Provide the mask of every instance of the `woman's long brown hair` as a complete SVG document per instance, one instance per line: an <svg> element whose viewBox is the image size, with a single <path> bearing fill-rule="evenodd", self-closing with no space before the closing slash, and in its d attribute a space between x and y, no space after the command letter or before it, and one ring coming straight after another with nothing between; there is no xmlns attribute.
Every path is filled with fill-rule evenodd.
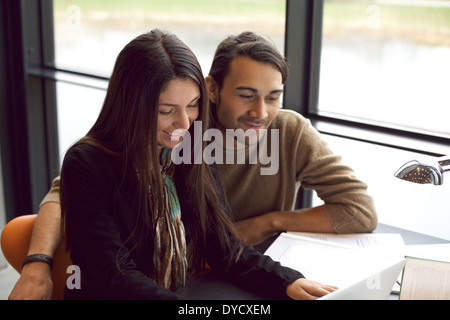
<svg viewBox="0 0 450 320"><path fill-rule="evenodd" d="M124 176L127 169L132 168L138 173L140 199L144 199L148 206L144 206L139 215L134 232L127 241L135 241L134 248L149 235L149 228L153 228L155 219L158 219L158 213L164 212L165 201L162 201L163 187L156 135L158 116L158 97L171 80L178 78L190 78L199 86L201 94L199 101L199 118L202 122L203 132L210 127L210 110L201 68L195 56L189 48L174 35L157 29L137 37L124 47L118 56L110 80L103 106L97 120L86 136L76 143L88 143L112 155L119 157L124 165ZM186 172L186 190L197 210L191 211L198 216L192 218L193 225L191 239L192 243L194 268L198 270L204 264L204 251L206 247L206 235L209 228L214 228L230 261L236 258L239 253L237 242L230 240L230 232L232 225L222 205L210 167L204 163L188 165L181 164ZM61 178L61 204L64 220L67 227L67 219L64 198L64 182ZM70 244L70 230L66 229L67 240ZM152 196L148 195L149 185L152 191ZM203 141L202 151L206 145Z"/></svg>

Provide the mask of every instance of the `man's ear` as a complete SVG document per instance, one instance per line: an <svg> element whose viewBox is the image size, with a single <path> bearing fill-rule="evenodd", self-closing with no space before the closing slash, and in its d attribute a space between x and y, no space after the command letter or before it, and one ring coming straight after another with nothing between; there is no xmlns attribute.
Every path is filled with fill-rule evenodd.
<svg viewBox="0 0 450 320"><path fill-rule="evenodd" d="M218 86L216 82L212 76L208 75L205 79L206 87L208 94L208 96L211 102L216 104L217 102L217 98L219 93Z"/></svg>

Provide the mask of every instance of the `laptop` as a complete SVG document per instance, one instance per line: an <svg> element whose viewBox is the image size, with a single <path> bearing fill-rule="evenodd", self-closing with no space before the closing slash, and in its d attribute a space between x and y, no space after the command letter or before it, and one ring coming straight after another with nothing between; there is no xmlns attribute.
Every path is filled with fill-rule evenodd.
<svg viewBox="0 0 450 320"><path fill-rule="evenodd" d="M334 292L317 299L320 300L386 300L389 296L394 285L404 267L406 260L404 259L390 266L375 274L344 288L340 288Z"/></svg>

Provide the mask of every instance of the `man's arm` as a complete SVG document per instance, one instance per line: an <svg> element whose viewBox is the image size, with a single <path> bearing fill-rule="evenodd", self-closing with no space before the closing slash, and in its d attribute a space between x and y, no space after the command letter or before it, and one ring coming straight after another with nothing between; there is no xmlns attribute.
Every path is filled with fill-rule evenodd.
<svg viewBox="0 0 450 320"><path fill-rule="evenodd" d="M316 129L311 125L310 121L295 113L286 111L280 112L279 123L274 124L280 129L280 137L285 139L280 142L280 159L286 159L285 163L280 164L280 182L274 179L273 188L269 181L266 188L259 190L258 197L273 196L283 199L288 205L273 203L266 209L259 210L260 216L238 221L235 225L241 233L241 237L246 243L253 244L259 243L278 232L287 231L330 233L342 233L371 232L377 226L377 216L373 200L367 192L367 185L356 177L354 170L344 164L340 156L335 155ZM303 208L295 211L287 206L292 202L292 193L298 187L298 183L305 189L315 191L324 204L313 208ZM256 196L249 191L246 200ZM287 190L291 193L282 194L279 190ZM239 212L240 208L236 206L235 211Z"/></svg>
<svg viewBox="0 0 450 320"><path fill-rule="evenodd" d="M324 208L325 204L317 207L287 211L281 211L271 212L255 217L235 222L235 226L241 239L248 245L257 245L277 233L284 231L311 232L326 233L336 233L331 224L325 212Z"/></svg>
<svg viewBox="0 0 450 320"><path fill-rule="evenodd" d="M61 221L61 211L59 201L59 178L56 178L53 182L52 188L43 201L40 207L33 229L28 252L28 255L35 254L46 254L52 258L62 238ZM15 286L10 294L9 299L14 300L31 299L35 300L42 299L51 299L53 286L50 267L47 263L41 262L33 262L27 264L23 267L21 275Z"/></svg>
<svg viewBox="0 0 450 320"><path fill-rule="evenodd" d="M60 203L52 202L47 202L41 206L37 217L33 229L28 255L35 254L45 254L52 257L56 250L61 240L61 228L60 224L61 218ZM51 278L51 270L49 264L42 262L33 262L24 266L20 277L15 286L10 294L9 299L14 300L33 299L31 300L52 299L52 294L53 284Z"/></svg>
<svg viewBox="0 0 450 320"><path fill-rule="evenodd" d="M47 202L41 206L33 228L28 255L35 254L45 254L52 257L56 250L61 240L62 235L61 232L61 213L60 204L55 202Z"/></svg>

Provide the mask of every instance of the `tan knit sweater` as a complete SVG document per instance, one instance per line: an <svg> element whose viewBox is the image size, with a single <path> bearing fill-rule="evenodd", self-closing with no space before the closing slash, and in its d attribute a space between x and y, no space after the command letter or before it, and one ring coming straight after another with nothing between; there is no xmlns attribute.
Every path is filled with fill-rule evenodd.
<svg viewBox="0 0 450 320"><path fill-rule="evenodd" d="M275 175L261 175L261 164L249 164L249 160L242 164L219 164L220 175L235 219L240 220L273 211L284 211L293 209L300 185L307 189L314 189L326 205L325 211L337 233L370 232L377 226L377 216L372 198L367 194L367 185L356 178L353 170L341 162L341 157L333 154L327 144L307 119L295 112L288 110L281 110L267 131L267 144L272 151L271 140L272 129L278 129L279 139L279 169Z"/></svg>
<svg viewBox="0 0 450 320"><path fill-rule="evenodd" d="M270 150L274 150L271 137L272 129L278 129L279 139L273 140L278 143L279 167L274 175L261 175L261 167L267 167L273 164L262 166L261 163L251 164L247 155L244 164L227 164L224 159L224 164L218 165L226 194L235 220L239 220L274 211L293 210L295 201L300 185L308 189L314 189L326 205L325 211L337 233L371 232L377 225L377 216L372 198L367 194L367 185L356 178L352 169L343 164L340 157L332 153L327 144L320 136L307 119L292 111L286 110L280 110L279 114L268 129L267 142ZM51 189L42 202L59 202L59 176L54 181ZM228 151L224 147L224 154Z"/></svg>

